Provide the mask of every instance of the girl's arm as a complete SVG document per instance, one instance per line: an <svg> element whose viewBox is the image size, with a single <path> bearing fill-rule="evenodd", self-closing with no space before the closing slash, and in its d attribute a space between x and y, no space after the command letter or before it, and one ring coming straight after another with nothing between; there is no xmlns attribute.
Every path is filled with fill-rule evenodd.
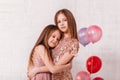
<svg viewBox="0 0 120 80"><path fill-rule="evenodd" d="M70 68L71 64L64 65L56 66L52 63L51 59L48 59L48 58L46 54L48 53L43 53L45 54L41 53L42 54L44 55L40 55L42 59L44 62L45 66L37 67L32 67L29 69L27 74L30 79L38 73L43 72L47 72L56 73L61 71L67 68ZM41 52L37 50L41 49L42 48L38 47L40 48L35 50L36 53L40 53ZM42 52L43 52L45 51L40 51ZM42 50L44 50L43 48ZM38 54L37 56L39 56Z"/></svg>
<svg viewBox="0 0 120 80"><path fill-rule="evenodd" d="M72 40L74 41L70 42L69 46L70 45L68 48L68 49L64 54L59 60L57 63L54 64L58 65L63 65L68 63L71 62L75 55L76 56L77 55L79 47L79 44L77 40Z"/></svg>
<svg viewBox="0 0 120 80"><path fill-rule="evenodd" d="M54 64L59 65L64 65L70 62L70 60L71 62L74 57L74 55L71 55L67 52L65 53L64 54L59 60L57 63Z"/></svg>
<svg viewBox="0 0 120 80"><path fill-rule="evenodd" d="M43 72L49 72L48 68L46 66L42 66L40 67L32 67L29 71L28 69L27 75L30 79L38 73Z"/></svg>
<svg viewBox="0 0 120 80"><path fill-rule="evenodd" d="M52 60L52 59L48 57L48 54L44 46L42 45L39 46L35 48L35 52L37 52L40 56L44 62L45 65L51 73L56 73L65 69L69 67L70 65L71 64L61 65L55 65Z"/></svg>
<svg viewBox="0 0 120 80"><path fill-rule="evenodd" d="M64 65L68 63L69 63L69 68L73 67L72 66L72 64L68 62L71 62L75 55L76 56L78 54L79 44L77 40L74 40L69 44L70 46L66 52L65 54L64 52L64 54L59 60L56 64L55 62L55 65L60 65L58 66ZM40 68L38 71L40 70L42 73L42 70ZM48 71L47 67L46 70L47 71ZM60 70L59 68L58 70Z"/></svg>
<svg viewBox="0 0 120 80"><path fill-rule="evenodd" d="M29 78L31 78L37 74L37 73L46 72L50 72L48 68L46 66L42 66L40 67L33 67L30 71L29 70L27 74ZM71 68L71 63L69 63L70 67L69 65L68 68Z"/></svg>
<svg viewBox="0 0 120 80"><path fill-rule="evenodd" d="M38 46L36 51L41 57L44 62L45 65L51 73L56 73L68 68L70 65L71 64L61 65L55 65L52 60L52 59L48 57L48 55L47 51L44 46ZM43 53L40 53L41 52Z"/></svg>
<svg viewBox="0 0 120 80"><path fill-rule="evenodd" d="M62 55L62 57L57 64L56 62L56 65L59 65L57 66L55 66L55 64L54 65L51 59L49 60L48 56L44 47L45 46L37 46L39 47L35 48L35 52L39 54L44 62L46 66L42 67L35 67L28 72L29 77L30 76L33 76L38 73L41 72L46 72L51 71L49 72L55 73L67 68L71 68L72 64L71 66L71 63L70 63L66 65L62 65L67 63L70 62L70 59L71 61L74 56L75 55L69 55L69 53L65 53L63 57ZM40 53L41 52L43 53Z"/></svg>

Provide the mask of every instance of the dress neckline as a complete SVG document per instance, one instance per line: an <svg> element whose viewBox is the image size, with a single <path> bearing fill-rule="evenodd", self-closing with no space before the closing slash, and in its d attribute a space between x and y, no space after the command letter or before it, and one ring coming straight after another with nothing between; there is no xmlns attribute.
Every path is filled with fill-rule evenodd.
<svg viewBox="0 0 120 80"><path fill-rule="evenodd" d="M73 38L68 37L67 38L63 38L60 40L68 40Z"/></svg>

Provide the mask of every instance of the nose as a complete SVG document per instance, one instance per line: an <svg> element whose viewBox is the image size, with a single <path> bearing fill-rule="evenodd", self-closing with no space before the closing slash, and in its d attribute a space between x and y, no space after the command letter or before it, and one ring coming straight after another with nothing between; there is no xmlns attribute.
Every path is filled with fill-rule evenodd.
<svg viewBox="0 0 120 80"><path fill-rule="evenodd" d="M54 38L54 43L57 43L58 42L57 38Z"/></svg>
<svg viewBox="0 0 120 80"><path fill-rule="evenodd" d="M62 25L60 26L64 25L64 23L62 20L60 25Z"/></svg>
<svg viewBox="0 0 120 80"><path fill-rule="evenodd" d="M57 38L55 38L54 41L57 42Z"/></svg>

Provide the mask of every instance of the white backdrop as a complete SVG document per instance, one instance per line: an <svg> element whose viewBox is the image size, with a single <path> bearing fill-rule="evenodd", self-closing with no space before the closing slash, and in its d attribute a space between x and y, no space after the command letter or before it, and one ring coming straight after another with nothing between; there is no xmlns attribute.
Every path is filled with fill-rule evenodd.
<svg viewBox="0 0 120 80"><path fill-rule="evenodd" d="M92 77L93 78L98 76L102 77L106 80L120 80L119 75L120 77L120 71L119 66L120 68L119 60L120 60L119 56L120 56L119 52L120 43L119 38L120 40L119 34L120 36L120 14L120 1L118 0L66 0L16 0L0 0L0 80L27 80L26 72L27 70L27 66L29 55L30 52L33 46L39 35L45 26L49 24L54 23L54 16L56 12L60 9L65 8L69 9L74 15L77 23L78 29L78 30L83 27L87 27L93 24L99 25L102 29L103 33L101 40L94 44L90 44L85 47L83 47L80 43L80 48L78 56L74 58L72 72L74 80L77 73L77 72L82 71L87 71L86 68L86 61L90 56L95 55L99 56L101 58L103 65L102 63L102 68L96 73L91 75Z"/></svg>

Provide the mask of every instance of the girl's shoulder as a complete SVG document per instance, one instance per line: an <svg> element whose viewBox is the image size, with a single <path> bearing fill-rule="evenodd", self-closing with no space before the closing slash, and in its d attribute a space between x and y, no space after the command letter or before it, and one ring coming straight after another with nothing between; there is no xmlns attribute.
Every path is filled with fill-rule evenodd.
<svg viewBox="0 0 120 80"><path fill-rule="evenodd" d="M78 39L73 38L69 41L69 45L75 45L79 47L79 43Z"/></svg>
<svg viewBox="0 0 120 80"><path fill-rule="evenodd" d="M39 45L35 47L34 52L40 53L44 53L46 49L44 45Z"/></svg>
<svg viewBox="0 0 120 80"><path fill-rule="evenodd" d="M70 39L73 41L77 41L78 43L78 39L74 38Z"/></svg>
<svg viewBox="0 0 120 80"><path fill-rule="evenodd" d="M44 50L45 48L45 46L43 45L39 45L35 47L35 51L36 50L40 49L38 50Z"/></svg>
<svg viewBox="0 0 120 80"><path fill-rule="evenodd" d="M71 38L73 39L69 39L69 42L75 43L73 42L78 43L79 43L78 40L79 39Z"/></svg>
<svg viewBox="0 0 120 80"><path fill-rule="evenodd" d="M67 39L63 42L63 43L70 46L73 45L78 45L79 43L78 39L74 38L69 38Z"/></svg>
<svg viewBox="0 0 120 80"><path fill-rule="evenodd" d="M78 42L78 39L74 38L66 38L64 39L59 40L62 41L66 41L64 42L74 41Z"/></svg>
<svg viewBox="0 0 120 80"><path fill-rule="evenodd" d="M34 50L34 56L39 58L44 55L44 54L46 51L46 49L44 45L39 45L35 47Z"/></svg>

